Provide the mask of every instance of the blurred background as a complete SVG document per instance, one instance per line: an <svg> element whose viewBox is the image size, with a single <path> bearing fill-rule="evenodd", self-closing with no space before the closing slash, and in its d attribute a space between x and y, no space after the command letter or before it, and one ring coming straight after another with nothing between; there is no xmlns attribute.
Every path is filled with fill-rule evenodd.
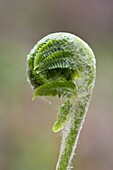
<svg viewBox="0 0 113 170"><path fill-rule="evenodd" d="M57 102L51 105L47 102L40 99L32 100L32 90L26 80L26 57L29 52L36 42L49 33L63 31L74 33L86 41L92 48L96 56L97 62L97 75L96 84L93 95L84 126L81 133L78 146L76 151L76 155L73 160L74 169L83 170L113 170L113 1L111 0L30 0L0 0L0 170L54 170L58 157L61 138L60 134L56 134L52 132L52 127L56 119L57 109Z"/></svg>

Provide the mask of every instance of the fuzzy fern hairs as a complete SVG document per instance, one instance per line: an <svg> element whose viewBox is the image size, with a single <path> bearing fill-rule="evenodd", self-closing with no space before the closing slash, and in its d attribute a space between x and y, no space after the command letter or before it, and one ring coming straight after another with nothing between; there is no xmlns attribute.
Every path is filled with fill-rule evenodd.
<svg viewBox="0 0 113 170"><path fill-rule="evenodd" d="M60 33L54 33L47 36L40 40L31 51L27 58L27 72L29 81L32 85L34 90L34 94L33 98L40 96L49 96L56 97L54 96L64 97L65 101L61 106L59 112L57 116L57 120L53 127L53 131L57 132L62 130L62 140L58 162L55 170L71 170L71 163L77 143L79 136L86 114L90 100L95 81L96 71L96 65L95 58L93 52L89 46L81 39L73 34L67 33Z"/></svg>

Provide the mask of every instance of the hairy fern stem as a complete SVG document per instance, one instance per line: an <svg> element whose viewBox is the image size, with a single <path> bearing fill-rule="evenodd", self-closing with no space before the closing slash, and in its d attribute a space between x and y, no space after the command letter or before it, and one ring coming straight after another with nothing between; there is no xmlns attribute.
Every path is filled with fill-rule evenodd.
<svg viewBox="0 0 113 170"><path fill-rule="evenodd" d="M55 170L71 170L71 162L74 155L75 150L79 136L86 114L95 82L96 72L96 63L94 55L90 47L82 40L76 36L72 34L68 33L55 33L47 36L40 40L31 51L27 59L28 63L27 68L28 79L34 89L34 94L33 98L40 96L49 96L53 97L57 96L61 97L65 97L65 102L60 108L57 116L57 120L53 127L53 131L55 132L62 131L62 140L58 162Z"/></svg>
<svg viewBox="0 0 113 170"><path fill-rule="evenodd" d="M84 97L80 100L75 103L73 103L73 110L71 112L71 118L68 122L67 124L62 131L62 141L60 151L59 159L58 161L56 170L70 170L71 168L71 161L74 155L74 152L76 148L78 139L79 137L80 131L82 128L88 106L89 100L90 100L90 96L88 95Z"/></svg>

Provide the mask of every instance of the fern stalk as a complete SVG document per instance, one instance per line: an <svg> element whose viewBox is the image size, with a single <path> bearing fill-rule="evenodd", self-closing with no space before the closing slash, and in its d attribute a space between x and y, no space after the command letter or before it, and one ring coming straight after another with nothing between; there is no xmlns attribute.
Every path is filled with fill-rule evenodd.
<svg viewBox="0 0 113 170"><path fill-rule="evenodd" d="M27 68L28 78L29 81L32 85L34 89L34 98L40 96L49 96L53 97L57 96L65 98L64 104L62 104L58 113L57 120L52 128L54 132L62 131L62 140L58 162L55 170L71 170L71 163L77 144L80 132L81 131L86 114L95 82L96 72L96 64L94 55L90 47L82 40L76 36L72 34L68 33L55 33L47 36L40 40L36 45L31 51L27 58L28 64Z"/></svg>

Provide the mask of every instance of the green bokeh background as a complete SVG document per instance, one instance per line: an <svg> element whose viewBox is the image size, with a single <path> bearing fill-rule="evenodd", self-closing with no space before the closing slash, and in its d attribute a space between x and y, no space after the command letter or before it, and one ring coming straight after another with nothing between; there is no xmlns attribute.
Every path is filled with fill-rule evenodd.
<svg viewBox="0 0 113 170"><path fill-rule="evenodd" d="M55 32L64 31L73 33L79 36L87 42L93 48L97 61L97 75L96 84L87 117L80 137L79 142L73 162L74 169L83 170L113 170L113 1L111 0L33 0L0 0L0 170L54 170L58 157L61 138L60 134L56 134L52 132L52 127L56 117L58 106L58 104L55 100L51 106L46 101L39 99L32 101L32 90L26 80L26 56L39 39L50 33Z"/></svg>

